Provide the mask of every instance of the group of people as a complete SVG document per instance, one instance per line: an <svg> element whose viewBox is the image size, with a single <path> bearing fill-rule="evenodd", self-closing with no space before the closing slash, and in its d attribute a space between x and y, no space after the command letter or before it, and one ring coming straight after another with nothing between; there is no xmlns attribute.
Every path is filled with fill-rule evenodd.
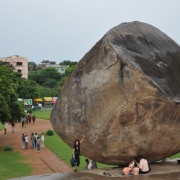
<svg viewBox="0 0 180 180"><path fill-rule="evenodd" d="M128 167L125 167L123 170L122 175L128 176L131 175L145 174L152 170L151 169L148 162L142 155L138 155L138 156L134 158L132 162L129 163ZM77 172L77 168L80 164L80 145L83 141L84 139L84 135L81 140L76 139L74 143L73 150L73 157L75 161L75 164L73 166L74 169L72 170L75 172ZM85 169L90 169L97 168L96 161L86 159L85 161L86 163Z"/></svg>
<svg viewBox="0 0 180 180"><path fill-rule="evenodd" d="M150 170L151 172L151 169L148 162L142 155L138 155L138 156L134 158L132 162L129 163L129 166L124 168L122 174L122 175L129 176L134 175L145 174L149 172Z"/></svg>
<svg viewBox="0 0 180 180"><path fill-rule="evenodd" d="M8 125L7 122L4 122L4 135L8 134L7 133L7 129ZM16 122L12 122L10 123L12 127L12 133L14 133L15 123Z"/></svg>
<svg viewBox="0 0 180 180"><path fill-rule="evenodd" d="M35 122L35 118L32 118L32 117L31 113L27 113L25 117L21 117L21 119L22 127L26 127L26 123L27 124L31 123L31 120L34 124Z"/></svg>
<svg viewBox="0 0 180 180"><path fill-rule="evenodd" d="M31 145L32 148L34 148L32 149L37 148L37 152L40 152L40 148L43 147L45 147L44 142L45 140L44 133L41 133L40 138L39 135L36 133L31 133L30 139ZM29 145L29 139L28 135L22 134L22 148L24 149L28 149Z"/></svg>

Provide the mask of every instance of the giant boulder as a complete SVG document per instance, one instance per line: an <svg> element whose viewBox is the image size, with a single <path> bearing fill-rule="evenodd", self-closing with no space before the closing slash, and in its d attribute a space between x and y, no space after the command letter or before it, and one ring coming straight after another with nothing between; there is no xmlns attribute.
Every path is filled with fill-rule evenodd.
<svg viewBox="0 0 180 180"><path fill-rule="evenodd" d="M163 159L180 151L180 85L180 46L165 34L156 28L148 24L139 22L130 22L121 24L113 28L104 35L80 61L75 70L67 80L60 93L56 104L51 115L51 122L53 127L60 137L72 148L75 139L80 139L84 133L85 139L81 146L81 153L85 156L96 161L109 164L125 164L138 154L142 154L151 162L158 160Z"/></svg>

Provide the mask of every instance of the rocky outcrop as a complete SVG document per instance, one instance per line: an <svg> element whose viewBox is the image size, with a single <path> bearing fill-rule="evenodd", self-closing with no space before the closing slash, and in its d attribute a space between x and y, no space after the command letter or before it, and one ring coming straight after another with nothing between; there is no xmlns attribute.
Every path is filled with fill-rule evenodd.
<svg viewBox="0 0 180 180"><path fill-rule="evenodd" d="M150 25L140 22L122 23L111 29L81 60L72 74L67 80L62 89L61 93L51 115L51 122L53 127L58 134L71 148L76 138L81 138L84 133L85 139L81 146L81 153L87 157L96 161L109 164L124 164L129 162L132 158L138 154L142 154L151 162L165 158L180 151L180 104L180 46L158 29Z"/></svg>

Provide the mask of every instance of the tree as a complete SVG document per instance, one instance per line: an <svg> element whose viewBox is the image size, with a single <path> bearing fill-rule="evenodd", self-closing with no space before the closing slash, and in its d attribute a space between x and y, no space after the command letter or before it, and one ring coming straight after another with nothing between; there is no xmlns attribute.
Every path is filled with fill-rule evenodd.
<svg viewBox="0 0 180 180"><path fill-rule="evenodd" d="M18 74L13 72L13 69L9 66L1 63L0 66L0 90L1 88L0 95L0 120L3 124L6 120L6 122L10 121L9 122L13 121L20 120L21 116L24 112L22 105L18 103L17 98L18 100L18 97L16 91L17 86L16 81L16 77Z"/></svg>
<svg viewBox="0 0 180 180"><path fill-rule="evenodd" d="M37 67L37 64L34 62L28 62L28 71L36 71Z"/></svg>
<svg viewBox="0 0 180 180"><path fill-rule="evenodd" d="M69 60L65 60L61 62L60 65L65 65L74 66L78 63L76 62L74 62Z"/></svg>
<svg viewBox="0 0 180 180"><path fill-rule="evenodd" d="M58 70L52 67L48 67L38 71L34 71L29 73L29 79L34 81L38 84L42 86L46 86L47 87L52 88L51 83L48 82L52 82L52 80L57 81L59 81L61 78L61 74L57 71Z"/></svg>
<svg viewBox="0 0 180 180"><path fill-rule="evenodd" d="M22 78L21 78L19 79L18 80L18 84L17 91L18 97L25 99L33 99L39 96L38 90L38 86L36 82L34 81Z"/></svg>

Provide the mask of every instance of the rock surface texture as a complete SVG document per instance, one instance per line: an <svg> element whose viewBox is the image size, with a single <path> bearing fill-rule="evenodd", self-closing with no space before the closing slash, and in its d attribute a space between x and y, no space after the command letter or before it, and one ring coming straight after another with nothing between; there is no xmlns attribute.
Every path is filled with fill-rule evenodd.
<svg viewBox="0 0 180 180"><path fill-rule="evenodd" d="M56 104L51 115L51 122L53 127L60 137L72 148L75 139L80 139L84 133L85 138L81 146L81 153L85 156L96 161L109 164L125 164L132 160L134 156L141 154L151 162L163 159L180 151L180 73L180 46L165 34L156 28L148 24L139 22L122 23L108 31L82 59L78 64L75 70L67 80L63 87Z"/></svg>

